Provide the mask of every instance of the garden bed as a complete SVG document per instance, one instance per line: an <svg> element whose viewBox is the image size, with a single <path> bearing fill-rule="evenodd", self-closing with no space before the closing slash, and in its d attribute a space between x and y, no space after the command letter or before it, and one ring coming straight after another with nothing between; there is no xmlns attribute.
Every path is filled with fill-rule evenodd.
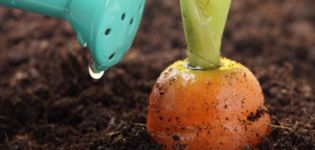
<svg viewBox="0 0 315 150"><path fill-rule="evenodd" d="M159 149L160 146L151 143L145 130L148 96L156 79L164 68L176 60L185 58L185 44L178 1L168 0L148 2L142 25L133 47L125 57L121 63L107 71L103 79L97 82L90 79L87 68L89 61L89 55L86 49L82 48L77 42L70 26L64 22L34 14L0 7L0 149L119 149ZM271 136L263 140L260 149L315 149L315 95L313 91L315 87L315 13L314 8L315 4L314 0L291 0L281 1L267 0L263 1L255 0L233 1L232 8L224 38L223 55L241 62L252 70L259 80L263 88L267 106L272 117L272 129Z"/></svg>

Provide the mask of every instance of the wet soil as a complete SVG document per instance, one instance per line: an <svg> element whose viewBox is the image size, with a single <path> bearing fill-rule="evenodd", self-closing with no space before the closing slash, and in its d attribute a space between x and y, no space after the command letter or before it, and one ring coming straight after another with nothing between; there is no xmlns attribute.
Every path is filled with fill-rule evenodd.
<svg viewBox="0 0 315 150"><path fill-rule="evenodd" d="M156 1L150 0L147 5L143 23L133 47L125 57L121 63L107 71L104 78L97 82L90 79L87 68L89 61L89 55L86 49L79 46L69 25L55 19L21 11L0 7L0 149L153 149L160 149L159 145L153 144L145 131L146 115L148 103L148 96L155 81L163 69L176 60L185 58L185 45L178 5L178 1L168 0L162 0ZM293 149L308 150L315 149L315 96L314 92L315 84L315 0L243 0L233 2L231 13L225 34L223 45L223 55L238 61L249 67L260 81L264 92L267 106L272 117L272 130L271 135L263 140L257 149Z"/></svg>

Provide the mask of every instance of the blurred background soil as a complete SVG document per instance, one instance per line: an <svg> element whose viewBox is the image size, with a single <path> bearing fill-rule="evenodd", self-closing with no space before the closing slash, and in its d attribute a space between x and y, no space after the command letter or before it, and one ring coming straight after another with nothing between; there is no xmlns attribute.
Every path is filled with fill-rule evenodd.
<svg viewBox="0 0 315 150"><path fill-rule="evenodd" d="M90 79L87 68L89 61L88 51L78 45L70 26L64 22L55 19L21 11L0 7L0 149L157 149L161 147L151 143L145 131L146 115L149 95L152 86L162 70L176 60L185 58L185 45L179 10L178 0L149 0L147 6L143 22L133 47L125 57L121 63L107 71L104 78L97 82ZM265 139L258 149L299 149L304 150L315 149L315 97L314 93L315 81L315 0L234 0L224 38L223 47L223 55L238 61L249 67L260 81L265 95L266 103L272 117L272 132L270 137Z"/></svg>

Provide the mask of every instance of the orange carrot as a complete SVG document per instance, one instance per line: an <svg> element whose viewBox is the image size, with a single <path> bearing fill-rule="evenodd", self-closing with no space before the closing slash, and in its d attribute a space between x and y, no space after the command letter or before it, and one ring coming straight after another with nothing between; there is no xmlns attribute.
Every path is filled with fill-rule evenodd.
<svg viewBox="0 0 315 150"><path fill-rule="evenodd" d="M220 68L213 70L201 71L191 70L186 67L187 61L178 61L166 69L161 75L157 81L150 96L150 104L147 121L147 130L156 143L163 144L165 149L173 149L173 147L186 147L190 149L220 149L224 150L241 149L247 146L252 147L259 143L260 138L268 135L269 131L270 118L264 105L264 101L261 88L258 82L252 73L245 67L240 64L230 60L223 58L221 60L222 64Z"/></svg>
<svg viewBox="0 0 315 150"><path fill-rule="evenodd" d="M253 148L259 143L261 138L269 134L270 126L270 117L267 110L264 105L264 99L261 87L253 74L244 66L234 61L220 57L220 52L221 40L231 0L181 0L182 13L187 44L188 46L188 59L184 61L180 61L176 62L167 68L160 76L154 86L150 98L150 104L147 119L147 130L153 141L159 144L162 144L164 149L190 149L194 150L205 149L228 150L248 148Z"/></svg>

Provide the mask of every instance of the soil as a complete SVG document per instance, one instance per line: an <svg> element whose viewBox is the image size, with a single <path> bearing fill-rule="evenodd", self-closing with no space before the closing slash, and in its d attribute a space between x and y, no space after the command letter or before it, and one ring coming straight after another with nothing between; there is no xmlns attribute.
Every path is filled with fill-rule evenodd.
<svg viewBox="0 0 315 150"><path fill-rule="evenodd" d="M161 147L151 142L145 130L148 96L155 81L163 69L176 60L185 58L185 43L181 25L181 20L178 1L172 0L148 1L142 26L133 47L125 57L121 63L107 71L104 78L99 81L94 81L90 79L87 68L89 61L89 55L87 50L78 45L70 26L64 22L51 18L2 7L0 9L0 149L153 149L160 149ZM315 150L315 68L315 0L309 0L234 0L223 43L223 55L238 61L249 67L258 78L264 91L267 107L272 117L272 130L271 135L263 140L257 149L290 149Z"/></svg>

